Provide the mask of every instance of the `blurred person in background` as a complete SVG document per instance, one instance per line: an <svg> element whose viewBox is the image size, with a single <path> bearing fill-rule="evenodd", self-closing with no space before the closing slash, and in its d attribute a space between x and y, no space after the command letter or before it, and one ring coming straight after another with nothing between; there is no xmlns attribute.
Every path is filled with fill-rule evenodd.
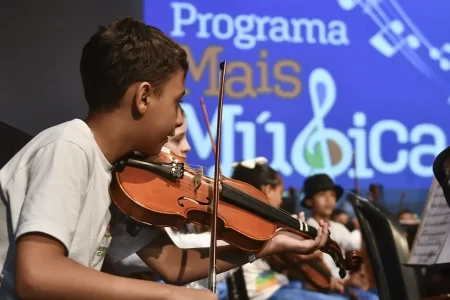
<svg viewBox="0 0 450 300"><path fill-rule="evenodd" d="M245 296L252 300L293 300L297 299L322 300L339 300L348 299L344 296L336 293L326 294L306 290L300 281L289 280L282 270L277 272L269 263L271 257L260 259L248 264L242 266L237 272L232 275L235 282L239 281L238 277L243 280L244 287L240 292L245 292ZM232 178L250 184L263 192L268 198L271 205L278 208L282 203L282 196L284 189L283 181L279 173L267 165L267 159L260 157L259 158L246 160L232 165L234 169ZM311 255L320 255L320 250ZM300 214L300 218L304 218L303 214Z"/></svg>
<svg viewBox="0 0 450 300"><path fill-rule="evenodd" d="M307 224L313 226L317 226L319 220L324 220L329 223L330 228L331 238L339 244L344 254L348 251L355 250L360 251L362 246L360 233L352 234L343 224L330 220L336 205L337 201L343 196L343 188L333 182L333 181L327 174L316 174L305 179L303 188L304 192L304 196L301 202L302 206L311 209L312 217L307 220ZM367 299L376 300L380 298L377 295L368 291L367 285L356 277L352 277L347 275L345 279L341 279L339 275L339 270L330 256L326 255L322 255L323 261L330 271L333 277L343 285L351 286L353 291L363 300Z"/></svg>

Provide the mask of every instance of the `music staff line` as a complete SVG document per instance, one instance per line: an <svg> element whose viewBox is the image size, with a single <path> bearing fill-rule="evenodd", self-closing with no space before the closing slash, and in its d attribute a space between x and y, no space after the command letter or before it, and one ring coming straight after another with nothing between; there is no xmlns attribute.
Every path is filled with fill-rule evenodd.
<svg viewBox="0 0 450 300"><path fill-rule="evenodd" d="M369 42L378 52L387 57L391 57L399 52L418 70L423 74L448 89L448 83L431 68L429 64L422 59L417 52L421 45L427 49L429 58L434 61L438 61L440 69L445 72L450 71L450 59L445 57L445 55L450 55L450 43L444 43L440 49L434 47L413 22L399 4L394 0L338 0L338 4L346 11L353 10L356 6L360 7L363 13L368 15L372 20L380 29L377 33L370 38ZM406 26L410 33L405 36ZM396 18L388 16L398 14ZM385 6L384 10L381 6Z"/></svg>

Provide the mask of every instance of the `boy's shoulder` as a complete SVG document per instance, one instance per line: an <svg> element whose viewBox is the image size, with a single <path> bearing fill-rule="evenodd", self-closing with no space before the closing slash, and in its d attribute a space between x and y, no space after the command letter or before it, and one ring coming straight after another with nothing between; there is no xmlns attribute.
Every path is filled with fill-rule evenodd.
<svg viewBox="0 0 450 300"><path fill-rule="evenodd" d="M69 152L70 150L77 151L82 150L88 158L94 157L97 146L91 130L85 122L79 119L75 119L49 128L41 132L32 139L16 156L32 156L43 148L50 148L54 147L56 148L62 144L65 144L64 149ZM70 153L66 154L70 156Z"/></svg>
<svg viewBox="0 0 450 300"><path fill-rule="evenodd" d="M41 132L25 147L29 146L32 148L38 149L59 141L65 141L73 144L79 146L82 150L87 151L92 148L95 143L92 132L85 122L79 119L75 119L70 121L51 127Z"/></svg>
<svg viewBox="0 0 450 300"><path fill-rule="evenodd" d="M76 119L51 127L39 133L18 152L0 171L0 181L8 180L10 176L37 159L42 159L41 155L52 156L59 155L59 158L63 156L70 160L75 152L79 153L83 152L84 154L79 154L86 157L89 163L93 162L98 147L90 129L84 121L77 119Z"/></svg>

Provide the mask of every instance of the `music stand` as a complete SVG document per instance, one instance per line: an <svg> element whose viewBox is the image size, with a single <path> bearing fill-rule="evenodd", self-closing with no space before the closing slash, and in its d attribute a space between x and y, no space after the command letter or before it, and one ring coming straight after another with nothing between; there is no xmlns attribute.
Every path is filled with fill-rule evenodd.
<svg viewBox="0 0 450 300"><path fill-rule="evenodd" d="M433 172L439 184L442 188L446 201L450 208L450 147L448 147L440 153L435 159L433 165Z"/></svg>

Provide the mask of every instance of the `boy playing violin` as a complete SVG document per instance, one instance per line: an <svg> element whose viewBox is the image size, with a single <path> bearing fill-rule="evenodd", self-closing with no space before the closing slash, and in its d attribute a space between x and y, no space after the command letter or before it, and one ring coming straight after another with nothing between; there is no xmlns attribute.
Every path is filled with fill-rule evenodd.
<svg viewBox="0 0 450 300"><path fill-rule="evenodd" d="M325 220L329 225L332 239L336 241L344 252L355 250L360 250L361 246L361 240L354 237L351 233L343 224L330 220L332 214L335 208L337 200L343 195L343 188L333 182L333 181L327 174L318 174L307 178L306 177L303 188L304 196L300 203L303 207L311 209L312 217L307 220L306 224L317 227L319 220ZM330 284L335 291L342 291L344 285L348 282L339 278L339 271L332 259L329 255L322 255L323 261L330 271L332 275ZM361 300L374 300L379 299L377 295L358 289L351 289L359 296Z"/></svg>
<svg viewBox="0 0 450 300"><path fill-rule="evenodd" d="M109 250L106 255L104 264L101 271L103 271L117 275L136 278L156 281L156 277L153 273L137 254L133 254L125 258L115 262L111 254L115 252L115 248L121 248L120 240L114 238L114 242L110 244ZM168 137L168 142L162 148L166 148L180 157L186 158L187 153L192 149L186 137L187 131L187 122L184 110L180 106L180 109L183 119L182 125L176 128L173 136ZM112 208L117 214L121 214L119 211ZM176 236L181 238L182 235L179 232ZM175 230L171 230L175 234ZM112 229L115 229L114 225Z"/></svg>
<svg viewBox="0 0 450 300"><path fill-rule="evenodd" d="M109 187L113 162L132 151L137 151L150 155L157 155L168 138L183 123L179 104L185 93L185 80L188 69L186 53L181 47L159 30L133 18L120 18L106 27L100 27L84 47L80 63L80 69L85 96L89 107L89 113L86 121L76 119L45 130L38 135L16 154L0 172L1 201L0 206L0 237L1 299L178 299L216 299L216 295L204 290L197 290L120 277L98 272L103 263L103 259L111 241L109 230L110 215L109 208L110 204ZM206 277L209 259L206 253L194 250L180 250L165 236L155 234L156 238L147 245L132 245L127 251L138 251L139 256L168 282L179 284ZM326 243L328 225L321 223L316 240L307 240L286 232L279 233L257 254L256 258L283 251L312 252ZM220 272L242 265L255 257L231 247L217 252L217 265Z"/></svg>
<svg viewBox="0 0 450 300"><path fill-rule="evenodd" d="M102 270L123 276L147 280L157 281L157 276L149 268L139 256L135 253L124 259L117 261L116 250L124 248L120 239L114 238L110 246ZM209 248L211 236L209 232L201 232L192 224L186 224L185 228L178 231L171 228L164 228L173 243L178 247L183 249L194 248ZM184 110L180 109L183 116L183 125L176 128L174 136L169 137L169 141L163 146L173 153L186 159L186 157L191 148L186 136L188 122ZM217 284L216 291L222 298L226 299L226 283L224 280L232 270L221 273L216 276ZM207 279L201 280L192 282L184 286L192 288L207 288ZM125 230L116 227L124 227L126 222L122 222L124 223L117 226L113 226L113 231L118 231L118 235L114 234L116 238L123 234ZM219 240L217 244L218 247L229 244ZM138 240L146 236L141 234L131 240ZM125 234L125 238L130 238L129 234ZM143 243L148 243L152 240L148 240ZM135 241L130 242L135 244ZM160 233L165 234L161 231Z"/></svg>

